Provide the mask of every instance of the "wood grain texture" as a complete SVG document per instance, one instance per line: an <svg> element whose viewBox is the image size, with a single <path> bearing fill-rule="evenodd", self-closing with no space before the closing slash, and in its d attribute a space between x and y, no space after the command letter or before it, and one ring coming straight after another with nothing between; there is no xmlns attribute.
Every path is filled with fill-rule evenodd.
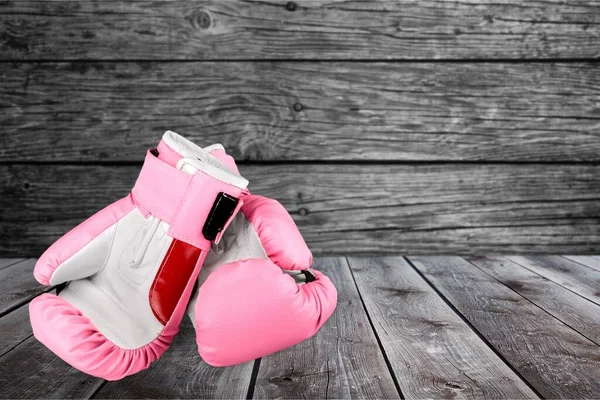
<svg viewBox="0 0 600 400"><path fill-rule="evenodd" d="M92 377L75 369L60 359L32 336L20 344L0 358L0 392L2 397L11 399L26 398L62 399L67 398L74 399L89 398L104 381L98 378Z"/></svg>
<svg viewBox="0 0 600 400"><path fill-rule="evenodd" d="M579 63L310 63L269 62L199 63L0 63L0 121L3 143L0 149L0 161L45 161L142 161L147 149L155 146L165 129L173 129L204 146L220 141L238 161L339 160L404 161L408 160L495 161L600 161L600 123L598 100L600 77L595 64Z"/></svg>
<svg viewBox="0 0 600 400"><path fill-rule="evenodd" d="M495 256L479 256L465 258L470 262L503 284L592 341L600 346L600 306L545 278L503 257Z"/></svg>
<svg viewBox="0 0 600 400"><path fill-rule="evenodd" d="M25 304L8 314L0 318L0 336L3 340L0 340L0 357L21 343L33 334L30 323L29 312L29 305Z"/></svg>
<svg viewBox="0 0 600 400"><path fill-rule="evenodd" d="M563 251L575 254L596 250L600 231L600 166L534 165L283 165L247 166L241 168L242 174L250 180L252 192L280 200L292 215L312 250L317 254L364 253L371 252L438 253L526 252ZM128 193L137 178L139 166L120 166L0 165L0 217L4 229L0 231L0 255L38 255L57 238L98 210Z"/></svg>
<svg viewBox="0 0 600 400"><path fill-rule="evenodd" d="M593 256L562 256L570 260L589 267L598 271L600 271L600 259L596 258Z"/></svg>
<svg viewBox="0 0 600 400"><path fill-rule="evenodd" d="M459 257L410 257L411 261L497 351L545 398L595 398L600 392L600 347L485 273Z"/></svg>
<svg viewBox="0 0 600 400"><path fill-rule="evenodd" d="M308 398L336 399L345 398L383 399L400 398L379 347L346 262L345 258L316 258L313 267L323 272L332 280L338 291L338 303L336 311L314 337L288 349L262 358L254 390L254 398Z"/></svg>
<svg viewBox="0 0 600 400"><path fill-rule="evenodd" d="M355 277L359 291L398 381L404 398L533 398L537 397L521 379L509 369L471 329L401 257L382 257L378 258L350 258L349 262Z"/></svg>
<svg viewBox="0 0 600 400"><path fill-rule="evenodd" d="M195 331L189 319L185 316L179 333L167 352L156 362L152 364L150 368L118 381L108 382L93 397L102 399L107 398L175 398L198 399L245 399L249 386L253 363L248 363L228 368L214 368L205 363L198 354Z"/></svg>
<svg viewBox="0 0 600 400"><path fill-rule="evenodd" d="M0 269L2 269L20 262L26 260L23 258L1 258L0 261Z"/></svg>
<svg viewBox="0 0 600 400"><path fill-rule="evenodd" d="M599 305L600 305L600 272L559 256L543 256L507 256L510 260L554 282L559 284L585 298Z"/></svg>
<svg viewBox="0 0 600 400"><path fill-rule="evenodd" d="M33 276L33 268L37 259L29 259L0 270L0 315L5 313L18 306L27 302L39 294L51 290L51 287L40 285Z"/></svg>
<svg viewBox="0 0 600 400"><path fill-rule="evenodd" d="M400 2L388 0L370 1L297 0L291 4L286 0L252 1L172 1L100 2L84 0L67 1L4 1L0 3L0 58L5 59L270 59L345 59L524 58L598 57L599 51L596 40L600 31L600 7L596 1L572 1L548 0L522 3L509 0L458 2L431 0L415 2Z"/></svg>

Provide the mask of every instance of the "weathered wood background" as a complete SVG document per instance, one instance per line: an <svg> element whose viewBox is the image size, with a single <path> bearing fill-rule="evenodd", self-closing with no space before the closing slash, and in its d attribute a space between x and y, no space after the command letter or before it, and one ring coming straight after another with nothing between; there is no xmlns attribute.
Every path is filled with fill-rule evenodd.
<svg viewBox="0 0 600 400"><path fill-rule="evenodd" d="M221 141L240 162L254 192L278 198L289 209L314 252L336 254L386 252L419 253L545 252L560 253L598 253L600 243L600 1L398 1L280 1L202 0L196 1L0 1L0 256L36 256L63 233L101 207L125 194L133 184L145 150L155 144L164 130L173 129L205 145Z"/></svg>

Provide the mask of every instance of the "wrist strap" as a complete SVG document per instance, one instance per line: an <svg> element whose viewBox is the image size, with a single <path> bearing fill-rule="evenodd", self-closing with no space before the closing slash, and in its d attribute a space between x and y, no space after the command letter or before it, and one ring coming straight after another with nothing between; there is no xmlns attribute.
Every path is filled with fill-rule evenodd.
<svg viewBox="0 0 600 400"><path fill-rule="evenodd" d="M170 227L167 234L172 237L204 250L208 250L212 241L218 242L225 230L241 207L242 201L238 199L245 190L219 180L199 170L193 175L189 175L160 160L149 151L146 156L143 166L132 191L133 198L140 209L147 215L151 214L168 223Z"/></svg>

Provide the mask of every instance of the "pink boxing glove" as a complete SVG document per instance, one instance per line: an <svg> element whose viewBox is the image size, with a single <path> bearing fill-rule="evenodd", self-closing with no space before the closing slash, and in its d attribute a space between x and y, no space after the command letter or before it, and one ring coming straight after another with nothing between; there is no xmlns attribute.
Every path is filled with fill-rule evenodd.
<svg viewBox="0 0 600 400"><path fill-rule="evenodd" d="M292 346L314 335L332 314L337 304L337 292L331 281L319 271L311 270L312 256L294 222L283 206L275 200L249 194L243 197L244 204L217 246L213 245L198 279L199 287L188 308L188 313L195 326L199 353L208 364L215 366L228 366L246 362ZM233 159L225 154L222 149L212 153L231 168L237 170Z"/></svg>
<svg viewBox="0 0 600 400"><path fill-rule="evenodd" d="M181 136L168 130L156 150L149 151L131 194L103 209L73 229L57 241L39 258L34 271L37 280L44 285L67 284L59 294L44 294L30 302L30 321L36 338L65 361L84 372L110 380L116 380L146 368L163 354L177 332L197 278L212 243L218 240L243 203L237 199L245 192L248 182L209 154Z"/></svg>

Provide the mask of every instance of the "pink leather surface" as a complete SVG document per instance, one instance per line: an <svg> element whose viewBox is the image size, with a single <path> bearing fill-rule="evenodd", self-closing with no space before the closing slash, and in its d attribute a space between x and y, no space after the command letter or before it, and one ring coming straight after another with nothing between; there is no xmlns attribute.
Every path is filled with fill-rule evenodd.
<svg viewBox="0 0 600 400"><path fill-rule="evenodd" d="M65 300L53 294L45 293L32 300L29 306L29 315L34 336L43 344L59 357L74 367L91 375L110 380L118 380L147 368L152 362L157 360L168 348L174 337L179 332L179 328L197 278L207 253L203 251L201 254L174 310L160 335L152 342L137 349L129 350L118 347L104 336L87 317Z"/></svg>
<svg viewBox="0 0 600 400"><path fill-rule="evenodd" d="M238 199L244 190L217 180L205 174L199 172L194 175L187 192L177 211L172 221L168 232L169 236L176 238L204 250L210 249L211 242L205 239L202 233L202 229L216 198L220 192L226 193Z"/></svg>
<svg viewBox="0 0 600 400"><path fill-rule="evenodd" d="M67 260L88 244L97 236L114 224L126 214L132 210L135 206L132 196L129 195L124 198L117 201L109 205L78 225L60 238L47 249L37 261L34 270L34 276L38 282L44 285L49 285L50 278L58 266Z"/></svg>
<svg viewBox="0 0 600 400"><path fill-rule="evenodd" d="M239 174L239 171L234 159L229 155L223 149L219 149L211 152L211 155L215 157L229 168L234 172L238 174Z"/></svg>
<svg viewBox="0 0 600 400"><path fill-rule="evenodd" d="M191 295L197 277L206 257L206 252L201 252L192 274L171 316L160 335L153 341L147 345L131 350L120 348L106 338L87 317L65 300L53 294L43 294L31 301L29 308L31 324L34 336L42 343L62 359L74 367L91 375L110 380L117 380L140 371L146 368L166 351L177 333Z"/></svg>
<svg viewBox="0 0 600 400"><path fill-rule="evenodd" d="M164 221L171 222L177 212L179 206L187 193L192 177L178 170L172 166L157 158L148 151L146 155L145 160L132 191L133 198L138 206L154 215Z"/></svg>
<svg viewBox="0 0 600 400"><path fill-rule="evenodd" d="M293 270L301 270L309 268L312 263L312 255L293 220L285 208L276 200L256 195L245 196L242 211L252 224L260 237L263 247L272 261L284 269Z"/></svg>
<svg viewBox="0 0 600 400"><path fill-rule="evenodd" d="M320 272L315 271L316 281L299 286L290 275L282 273L281 269L269 260L251 259L224 265L214 272L200 288L196 305L195 321L198 349L201 356L208 364L215 366L228 366L249 361L283 349L298 343L314 335L330 316L335 308L337 300L337 292L331 281Z"/></svg>
<svg viewBox="0 0 600 400"><path fill-rule="evenodd" d="M209 250L211 242L205 239L202 233L204 223L219 193L224 192L238 199L244 190L218 180L200 171L191 176L179 171L161 159L148 152L141 172L132 191L133 196L137 204L149 212L170 224L168 235L204 250ZM167 158L174 162L174 158L171 153Z"/></svg>
<svg viewBox="0 0 600 400"><path fill-rule="evenodd" d="M48 285L51 277L57 267L80 250L97 236L114 224L136 206L142 210L144 214L150 213L171 224L169 235L201 249L208 249L210 244L201 234L203 222L206 218L218 193L225 192L235 197L240 197L242 190L214 179L200 172L193 176L189 176L163 161L158 159L148 152L144 164L131 194L106 207L74 228L49 247L37 261L34 271L34 276L41 284ZM189 221L198 221L195 225Z"/></svg>
<svg viewBox="0 0 600 400"><path fill-rule="evenodd" d="M176 165L182 157L179 153L174 150L162 139L157 146L157 150L159 154L157 157L166 163L172 166L176 166Z"/></svg>
<svg viewBox="0 0 600 400"><path fill-rule="evenodd" d="M223 191L237 198L241 193L240 189L216 180L200 171L192 177L176 170L169 162L178 162L176 153L170 153L168 163L149 154L131 195L108 206L69 232L48 249L37 263L34 274L41 283L48 284L52 275L58 266L79 251L94 238L111 226L136 206L146 215L151 213L172 224L168 235L200 248L208 248L211 244L201 236L203 224L218 193ZM146 368L166 350L178 330L196 280L208 252L202 251L184 288L162 332L150 343L139 348L131 350L120 348L106 338L85 315L61 297L51 294L44 294L30 302L30 318L33 331L36 338L69 364L89 374L110 380L116 380Z"/></svg>
<svg viewBox="0 0 600 400"><path fill-rule="evenodd" d="M283 273L282 269L307 269L312 261L312 256L289 214L277 201L248 194L241 210L253 225L270 259L253 259L241 260L221 266L211 274L199 290L195 310L195 323L199 353L206 362L214 366L227 366L245 362L283 349L298 343L314 335L334 311L337 301L337 292L331 281L320 272L311 270L316 277L315 281L299 286L290 275Z"/></svg>
<svg viewBox="0 0 600 400"><path fill-rule="evenodd" d="M128 350L120 348L105 338L103 334L99 332L89 319L65 300L53 294L44 294L32 300L29 307L31 323L34 335L37 339L62 359L74 367L91 375L110 380L116 380L144 369L161 356L168 347L175 333L166 330L151 343L138 349Z"/></svg>

